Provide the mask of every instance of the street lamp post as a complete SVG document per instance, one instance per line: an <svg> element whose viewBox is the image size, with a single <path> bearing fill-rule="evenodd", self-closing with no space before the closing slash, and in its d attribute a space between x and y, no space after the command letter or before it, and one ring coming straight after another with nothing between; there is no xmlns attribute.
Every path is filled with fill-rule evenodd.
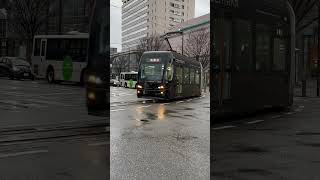
<svg viewBox="0 0 320 180"><path fill-rule="evenodd" d="M128 66L128 73L130 71L130 67L131 55L131 50L129 46L127 45L123 45L126 46L128 48L129 52Z"/></svg>

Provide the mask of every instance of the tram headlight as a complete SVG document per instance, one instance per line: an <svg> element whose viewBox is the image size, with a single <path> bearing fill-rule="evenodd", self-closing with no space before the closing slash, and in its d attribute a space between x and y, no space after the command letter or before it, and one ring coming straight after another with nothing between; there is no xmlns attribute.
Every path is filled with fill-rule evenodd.
<svg viewBox="0 0 320 180"><path fill-rule="evenodd" d="M100 84L102 84L102 82L101 78L94 75L89 75L88 80L89 83Z"/></svg>
<svg viewBox="0 0 320 180"><path fill-rule="evenodd" d="M144 87L141 85L137 85L138 90L139 89L142 89Z"/></svg>
<svg viewBox="0 0 320 180"><path fill-rule="evenodd" d="M88 95L88 99L93 100L97 99L96 98L96 97L95 93L91 92L89 92Z"/></svg>
<svg viewBox="0 0 320 180"><path fill-rule="evenodd" d="M160 89L164 89L166 87L162 85L161 85L157 88Z"/></svg>

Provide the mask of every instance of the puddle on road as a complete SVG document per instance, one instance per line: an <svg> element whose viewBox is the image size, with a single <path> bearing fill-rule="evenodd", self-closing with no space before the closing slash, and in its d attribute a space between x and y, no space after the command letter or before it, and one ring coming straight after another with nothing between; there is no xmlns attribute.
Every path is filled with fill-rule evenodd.
<svg viewBox="0 0 320 180"><path fill-rule="evenodd" d="M230 152L245 153L265 153L269 151L265 148L260 147L258 146L242 145L233 145L232 148L233 149L228 151Z"/></svg>
<svg viewBox="0 0 320 180"><path fill-rule="evenodd" d="M238 172L243 173L248 173L252 174L251 173L265 176L266 175L270 175L273 173L271 172L263 169L253 168L241 168L237 170Z"/></svg>
<svg viewBox="0 0 320 180"><path fill-rule="evenodd" d="M136 108L136 114L134 118L137 121L141 123L136 123L136 126L140 126L146 124L146 123L150 123L150 121L162 121L169 117L174 117L174 116L170 114L174 113L178 113L175 111L171 110L167 110L165 106L159 106L155 112L148 112L147 109L141 108ZM179 117L178 115L177 117Z"/></svg>
<svg viewBox="0 0 320 180"><path fill-rule="evenodd" d="M299 132L295 134L298 135L307 135L305 136L310 135L320 135L320 132Z"/></svg>
<svg viewBox="0 0 320 180"><path fill-rule="evenodd" d="M188 107L184 108L184 110L194 110L194 108L191 108Z"/></svg>

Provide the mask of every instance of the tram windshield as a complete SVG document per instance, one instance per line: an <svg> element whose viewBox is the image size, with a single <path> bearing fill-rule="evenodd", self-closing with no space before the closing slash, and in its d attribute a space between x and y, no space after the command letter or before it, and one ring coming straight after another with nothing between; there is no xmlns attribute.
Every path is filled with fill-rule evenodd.
<svg viewBox="0 0 320 180"><path fill-rule="evenodd" d="M141 57L140 71L140 78L141 80L154 81L159 81L163 80L165 72L166 66L170 59L170 55L168 54L146 54Z"/></svg>

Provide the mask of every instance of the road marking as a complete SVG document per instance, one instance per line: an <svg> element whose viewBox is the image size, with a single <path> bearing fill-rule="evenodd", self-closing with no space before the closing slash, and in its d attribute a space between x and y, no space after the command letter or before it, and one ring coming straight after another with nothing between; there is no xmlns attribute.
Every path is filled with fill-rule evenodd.
<svg viewBox="0 0 320 180"><path fill-rule="evenodd" d="M304 108L306 106L299 106L299 108Z"/></svg>
<svg viewBox="0 0 320 180"><path fill-rule="evenodd" d="M270 117L273 119L281 118L281 115L276 115L274 116Z"/></svg>
<svg viewBox="0 0 320 180"><path fill-rule="evenodd" d="M293 112L288 112L284 114L290 115L295 113Z"/></svg>
<svg viewBox="0 0 320 180"><path fill-rule="evenodd" d="M248 124L253 124L265 121L263 120L256 120L254 121L250 121L246 123Z"/></svg>
<svg viewBox="0 0 320 180"><path fill-rule="evenodd" d="M37 150L33 151L29 151L14 153L4 154L0 154L0 158L14 157L18 156L27 155L36 154L43 153L47 153L50 151L46 150Z"/></svg>
<svg viewBox="0 0 320 180"><path fill-rule="evenodd" d="M162 103L165 105L169 105L171 103Z"/></svg>
<svg viewBox="0 0 320 180"><path fill-rule="evenodd" d="M213 128L213 130L220 130L232 128L237 127L235 126L223 126L221 127Z"/></svg>
<svg viewBox="0 0 320 180"><path fill-rule="evenodd" d="M137 108L142 108L149 107L152 105L148 105L144 106L140 106Z"/></svg>
<svg viewBox="0 0 320 180"><path fill-rule="evenodd" d="M183 101L179 101L177 102L175 103L177 104L185 102Z"/></svg>
<svg viewBox="0 0 320 180"><path fill-rule="evenodd" d="M87 145L89 146L99 146L106 145L109 143L105 142L99 142L95 143L91 143Z"/></svg>
<svg viewBox="0 0 320 180"><path fill-rule="evenodd" d="M187 102L192 101L192 99L188 99Z"/></svg>
<svg viewBox="0 0 320 180"><path fill-rule="evenodd" d="M109 110L112 112L121 111L127 110L125 109L117 109L113 110Z"/></svg>
<svg viewBox="0 0 320 180"><path fill-rule="evenodd" d="M79 95L75 93L48 93L46 94L38 94L33 96L45 96L58 95Z"/></svg>

